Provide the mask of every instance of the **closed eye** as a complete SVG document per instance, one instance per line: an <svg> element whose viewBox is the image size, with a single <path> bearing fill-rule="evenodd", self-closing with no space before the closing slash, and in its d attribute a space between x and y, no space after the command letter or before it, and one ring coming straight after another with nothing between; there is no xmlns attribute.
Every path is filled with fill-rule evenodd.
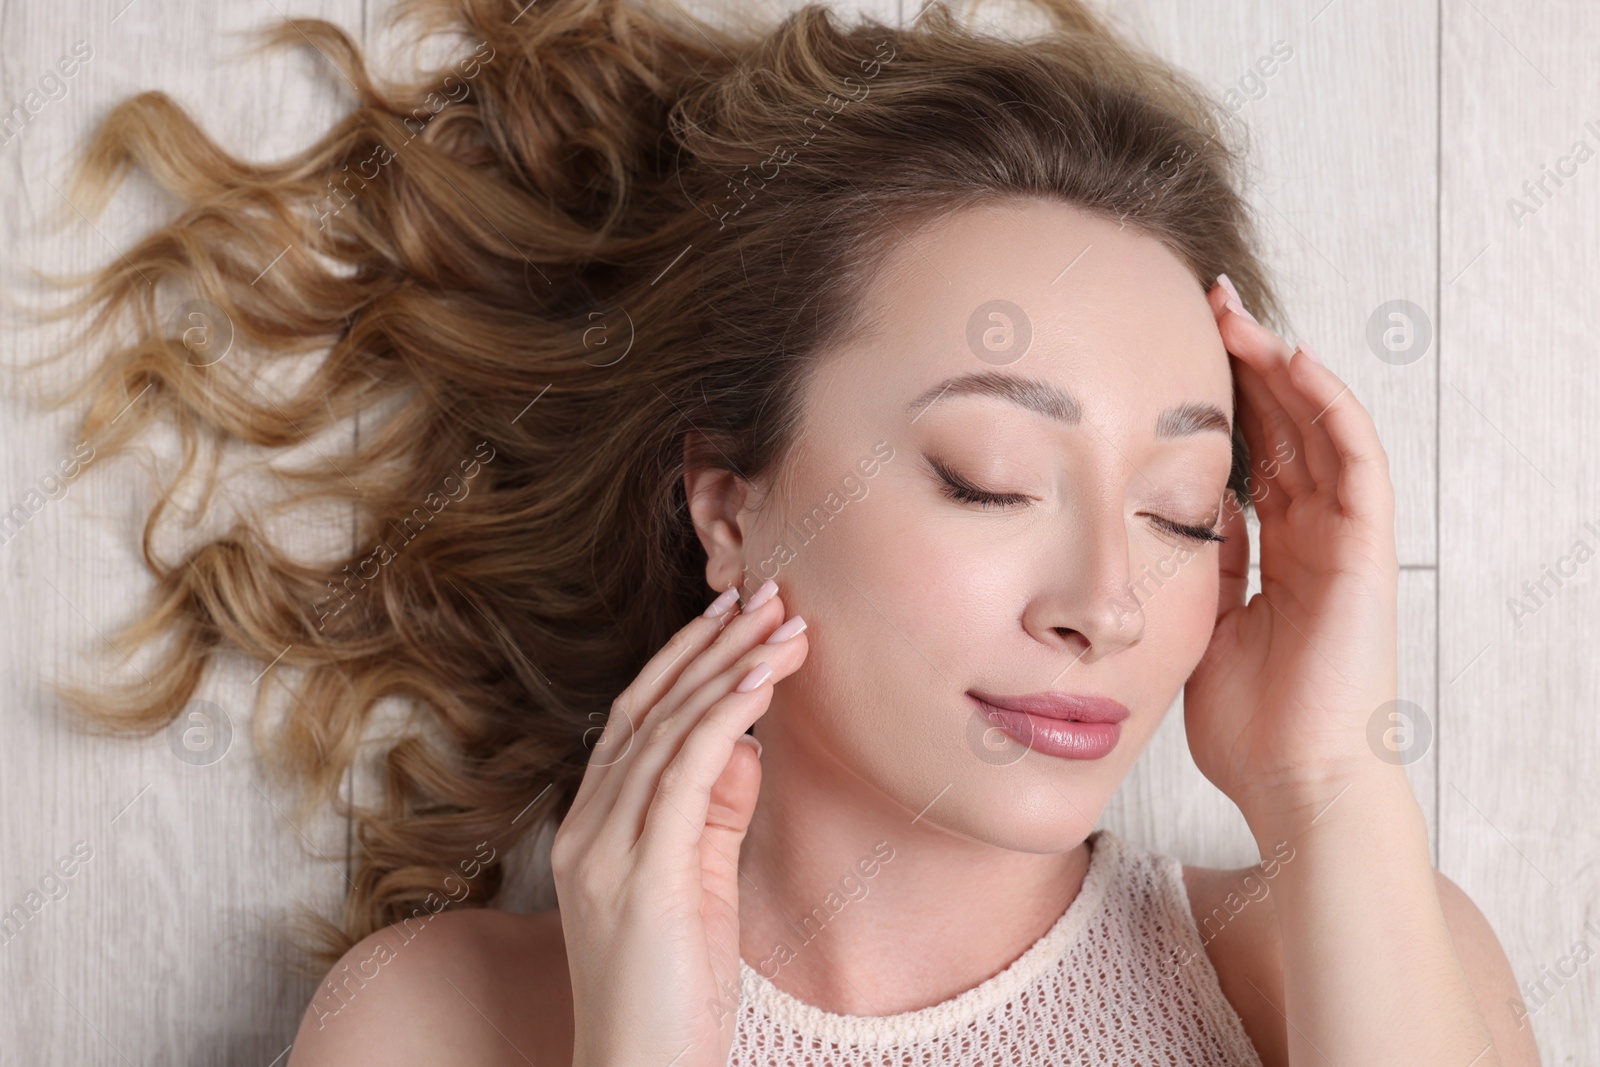
<svg viewBox="0 0 1600 1067"><path fill-rule="evenodd" d="M1027 503L1031 498L1023 494L1011 493L996 493L978 488L962 478L936 457L929 456L925 459L941 480L941 489L947 497L959 503L974 504L987 508L1005 509Z"/></svg>
<svg viewBox="0 0 1600 1067"><path fill-rule="evenodd" d="M925 456L929 465L939 477L943 494L955 502L1002 510L1027 504L1033 498L1021 493L996 493L975 486L961 477L936 457ZM1198 526L1180 523L1158 516L1150 517L1164 528L1188 540L1201 543L1225 543L1229 538L1216 532L1212 526Z"/></svg>
<svg viewBox="0 0 1600 1067"><path fill-rule="evenodd" d="M1155 521L1182 537L1193 541L1207 543L1213 542L1218 543L1226 542L1229 538L1216 532L1214 528L1209 526L1194 526L1178 523L1156 516L1151 516Z"/></svg>

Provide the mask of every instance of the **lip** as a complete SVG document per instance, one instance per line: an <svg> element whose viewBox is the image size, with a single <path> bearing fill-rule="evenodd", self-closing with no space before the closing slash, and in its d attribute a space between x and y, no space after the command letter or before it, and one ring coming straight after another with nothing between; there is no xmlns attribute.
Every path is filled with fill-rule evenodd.
<svg viewBox="0 0 1600 1067"><path fill-rule="evenodd" d="M1112 699L1064 694L1035 694L1024 697L990 697L969 691L967 695L982 718L994 728L1031 750L1057 758L1087 760L1103 758L1113 750L1120 739L1121 723L1130 714L1126 708Z"/></svg>
<svg viewBox="0 0 1600 1067"><path fill-rule="evenodd" d="M1106 697L1050 692L1013 697L993 695L969 689L968 695L990 707L1050 719L1084 723L1120 723L1129 717L1130 711L1119 702Z"/></svg>

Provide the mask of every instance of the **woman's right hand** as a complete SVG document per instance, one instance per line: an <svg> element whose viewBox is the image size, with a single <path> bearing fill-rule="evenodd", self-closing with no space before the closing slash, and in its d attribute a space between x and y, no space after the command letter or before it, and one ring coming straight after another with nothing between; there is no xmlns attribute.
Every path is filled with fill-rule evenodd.
<svg viewBox="0 0 1600 1067"><path fill-rule="evenodd" d="M574 1015L574 1067L618 1067L635 1064L681 1067L724 1067L731 1049L739 997L738 855L755 806L762 775L757 748L738 739L769 707L773 683L797 670L809 650L798 615L786 623L775 583L767 582L740 612L726 592L713 606L726 605L722 613L696 617L662 648L613 704L573 802L554 837L550 858L571 979Z"/></svg>

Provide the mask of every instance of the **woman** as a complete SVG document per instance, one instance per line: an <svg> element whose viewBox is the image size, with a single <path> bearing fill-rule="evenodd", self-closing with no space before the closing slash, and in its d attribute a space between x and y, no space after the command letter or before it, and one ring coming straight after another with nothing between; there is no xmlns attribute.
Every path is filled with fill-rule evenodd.
<svg viewBox="0 0 1600 1067"><path fill-rule="evenodd" d="M122 442L160 409L181 426L283 447L383 398L399 401L349 458L297 473L308 493L357 505L359 549L329 564L294 560L245 527L158 571L161 604L137 634L181 628L165 686L89 712L130 728L162 726L193 691L205 653L224 639L306 676L273 755L327 797L351 763L372 705L386 695L417 697L443 731L393 745L383 805L354 813L363 845L344 920L316 957L335 964L307 1010L290 1067L367 1062L643 1064L1154 1063L1536 1064L1536 1047L1501 1006L1519 995L1498 941L1470 900L1430 868L1424 822L1400 767L1368 743L1368 726L1396 696L1395 557L1387 460L1368 414L1332 371L1261 323L1279 319L1211 102L1183 77L1121 41L1074 1L1040 2L1054 32L1027 44L971 34L935 5L902 30L867 21L843 30L815 7L748 38L616 3L458 1L416 11L478 42L469 59L398 91L373 85L348 39L326 23L284 28L336 60L364 105L304 155L271 167L229 160L158 97L140 97L107 119L85 169L103 188L129 153L195 207L101 275L86 302L150 301L162 276L193 284L207 331L145 335L107 360L86 433ZM1188 868L1093 825L1180 690L1194 760L1245 816L1264 861L1242 872ZM527 916L480 908L502 888L502 852L547 822L558 908ZM278 399L247 376L259 355L309 349L318 337L335 345L309 382ZM1261 594L1247 601L1246 505L1260 516ZM120 427L128 396L152 381L162 388Z"/></svg>

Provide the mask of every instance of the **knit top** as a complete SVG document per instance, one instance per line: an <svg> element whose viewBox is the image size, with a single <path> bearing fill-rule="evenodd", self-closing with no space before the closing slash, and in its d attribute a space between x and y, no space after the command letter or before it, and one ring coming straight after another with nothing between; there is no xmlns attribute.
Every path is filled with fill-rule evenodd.
<svg viewBox="0 0 1600 1067"><path fill-rule="evenodd" d="M857 1016L828 1013L781 991L760 972L741 960L739 1008L729 1067L1061 1067L1084 1064L1262 1067L1237 1013L1224 996L1193 919L1178 859L1150 851L1103 829L1089 835L1090 859L1080 892L1052 927L1006 968L971 989L932 1006L885 1016Z"/></svg>

